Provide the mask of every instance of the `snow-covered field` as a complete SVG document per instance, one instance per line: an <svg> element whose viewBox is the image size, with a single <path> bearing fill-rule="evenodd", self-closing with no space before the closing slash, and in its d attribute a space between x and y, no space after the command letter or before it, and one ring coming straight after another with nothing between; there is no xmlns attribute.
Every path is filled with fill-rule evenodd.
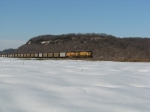
<svg viewBox="0 0 150 112"><path fill-rule="evenodd" d="M5 58L0 58L0 112L150 112L150 63L139 63L105 62L98 61L92 62L92 61L58 60L24 60Z"/></svg>

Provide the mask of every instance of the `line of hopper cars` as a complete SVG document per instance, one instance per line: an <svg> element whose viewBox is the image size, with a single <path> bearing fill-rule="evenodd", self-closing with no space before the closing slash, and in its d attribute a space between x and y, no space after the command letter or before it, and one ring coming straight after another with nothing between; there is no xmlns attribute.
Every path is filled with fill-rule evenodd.
<svg viewBox="0 0 150 112"><path fill-rule="evenodd" d="M65 52L53 53L28 53L24 54L26 53L14 54L0 54L0 57L4 57L15 58L92 58L93 56L92 57L92 52L90 51L73 51L69 52Z"/></svg>

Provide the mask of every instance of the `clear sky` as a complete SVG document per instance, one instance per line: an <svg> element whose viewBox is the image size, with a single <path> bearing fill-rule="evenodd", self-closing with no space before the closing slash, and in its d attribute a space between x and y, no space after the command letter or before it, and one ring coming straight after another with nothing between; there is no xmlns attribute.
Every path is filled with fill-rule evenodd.
<svg viewBox="0 0 150 112"><path fill-rule="evenodd" d="M80 33L104 33L113 35L119 37L150 37L150 0L0 0L0 50L11 47L13 48L21 45L27 41L31 38L39 35L50 34L55 34ZM7 46L4 41L13 42L17 43L13 46Z"/></svg>

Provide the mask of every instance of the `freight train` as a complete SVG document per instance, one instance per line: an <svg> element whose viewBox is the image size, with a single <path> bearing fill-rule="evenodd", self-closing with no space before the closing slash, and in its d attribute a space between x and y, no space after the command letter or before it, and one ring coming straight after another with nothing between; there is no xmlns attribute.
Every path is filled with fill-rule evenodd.
<svg viewBox="0 0 150 112"><path fill-rule="evenodd" d="M93 56L92 57L92 52L90 51L73 51L69 52L57 52L51 53L53 52L49 53L51 52L47 53L23 53L9 54L0 54L0 57L4 57L15 58L92 58Z"/></svg>

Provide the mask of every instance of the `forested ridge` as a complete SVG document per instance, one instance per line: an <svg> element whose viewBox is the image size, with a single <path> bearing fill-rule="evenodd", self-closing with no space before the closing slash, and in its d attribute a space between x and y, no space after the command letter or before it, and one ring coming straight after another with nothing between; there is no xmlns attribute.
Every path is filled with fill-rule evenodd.
<svg viewBox="0 0 150 112"><path fill-rule="evenodd" d="M35 53L42 52L40 53L49 52L59 52L78 51L92 51L93 53L93 59L98 60L117 61L150 61L150 38L137 37L133 37L119 38L112 35L108 35L103 33L99 34L92 33L82 34L78 34L70 33L72 34L52 35L43 35L35 37L32 38L23 45L16 49L14 53Z"/></svg>

